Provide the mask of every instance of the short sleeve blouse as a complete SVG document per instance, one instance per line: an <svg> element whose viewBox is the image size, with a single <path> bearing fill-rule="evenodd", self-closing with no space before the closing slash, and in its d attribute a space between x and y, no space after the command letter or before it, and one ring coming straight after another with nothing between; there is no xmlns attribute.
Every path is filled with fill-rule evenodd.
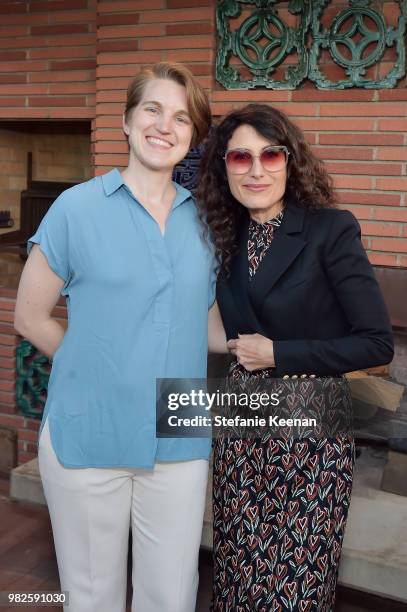
<svg viewBox="0 0 407 612"><path fill-rule="evenodd" d="M163 235L155 221L125 185L120 172L115 170L67 190L53 204L28 245L38 243L53 271L64 281L63 293L67 298L69 327L54 357L43 421L48 417L53 446L61 464L72 467L96 467L123 466L151 468L156 460L165 461L209 458L210 439L156 439L156 378L205 378L207 362L207 315L215 294L215 265L213 251L202 238L195 204L190 192L176 184L177 193Z"/></svg>

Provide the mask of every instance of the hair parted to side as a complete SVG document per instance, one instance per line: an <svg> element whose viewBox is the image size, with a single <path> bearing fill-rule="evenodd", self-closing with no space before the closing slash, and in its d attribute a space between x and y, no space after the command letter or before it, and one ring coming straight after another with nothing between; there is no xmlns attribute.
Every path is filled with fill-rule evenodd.
<svg viewBox="0 0 407 612"><path fill-rule="evenodd" d="M214 243L217 259L223 274L228 274L232 258L237 249L236 239L239 222L243 215L247 214L245 207L233 197L229 188L224 159L228 143L236 129L242 125L249 125L273 144L286 146L290 153L287 166L287 180L284 200L308 209L331 208L336 207L336 202L332 179L328 174L322 161L315 156L300 129L282 112L268 105L252 103L225 116L218 126L211 131L201 162L200 177L196 194L200 219L204 227L204 234L209 234Z"/></svg>
<svg viewBox="0 0 407 612"><path fill-rule="evenodd" d="M127 122L130 119L131 111L138 105L142 98L143 92L146 85L151 79L166 79L171 80L185 87L186 91L187 103L188 109L194 128L191 146L194 147L200 144L207 135L211 124L211 112L208 98L204 90L187 67L181 64L173 62L159 62L150 67L143 68L139 74L129 83L127 94L127 100L125 110L125 118Z"/></svg>

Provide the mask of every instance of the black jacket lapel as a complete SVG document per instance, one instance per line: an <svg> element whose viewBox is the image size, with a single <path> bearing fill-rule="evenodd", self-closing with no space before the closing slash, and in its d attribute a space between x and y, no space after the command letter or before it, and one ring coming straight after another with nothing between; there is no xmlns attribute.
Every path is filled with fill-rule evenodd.
<svg viewBox="0 0 407 612"><path fill-rule="evenodd" d="M226 280L219 283L218 287L220 291L229 293L230 299L229 307L233 307L234 317L236 323L237 331L241 333L258 333L266 335L260 320L260 315L265 297L279 279L289 267L306 245L306 241L298 235L302 232L304 222L305 210L290 204L286 208L282 222L272 242L253 279L249 282L247 243L248 237L249 217L244 217L241 222L238 238L239 250L233 259L230 276Z"/></svg>

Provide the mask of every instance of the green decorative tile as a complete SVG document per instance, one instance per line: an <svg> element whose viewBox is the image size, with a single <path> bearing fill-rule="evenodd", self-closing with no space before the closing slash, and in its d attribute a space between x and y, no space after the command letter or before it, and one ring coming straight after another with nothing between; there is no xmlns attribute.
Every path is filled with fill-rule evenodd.
<svg viewBox="0 0 407 612"><path fill-rule="evenodd" d="M49 376L50 375L51 363L47 357L39 353L31 343L23 339L16 349L16 399L17 405L24 415L28 417L41 419L46 399Z"/></svg>
<svg viewBox="0 0 407 612"><path fill-rule="evenodd" d="M400 12L397 27L387 26L383 13L373 6L371 0L350 0L349 6L339 12L328 29L320 25L324 10L331 0L315 0L312 4L312 42L308 77L321 89L343 89L352 87L381 89L395 87L397 81L405 75L405 35L407 15L407 0L402 0L393 3L399 6ZM367 69L375 65L379 65L387 48L395 48L397 59L386 75L380 78L366 78ZM344 78L337 81L333 81L327 78L320 63L321 49L328 49L332 60L344 69Z"/></svg>
<svg viewBox="0 0 407 612"><path fill-rule="evenodd" d="M292 0L288 4L288 13L296 17L297 27L292 27L280 16L276 0L222 0L218 2L216 18L218 39L216 65L216 80L228 89L249 89L259 87L271 89L294 89L305 79L308 69L308 54L306 50L306 37L311 21L311 0ZM244 15L249 7L251 13L233 29L233 21ZM275 80L274 74L281 65L284 69L284 78ZM290 55L297 63L290 62L285 68L284 62ZM250 78L241 76L249 70Z"/></svg>

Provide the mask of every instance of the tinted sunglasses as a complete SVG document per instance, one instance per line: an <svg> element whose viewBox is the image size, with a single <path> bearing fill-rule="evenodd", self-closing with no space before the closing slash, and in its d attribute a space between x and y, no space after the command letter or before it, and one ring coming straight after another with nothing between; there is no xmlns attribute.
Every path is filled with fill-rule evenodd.
<svg viewBox="0 0 407 612"><path fill-rule="evenodd" d="M245 149L232 149L225 152L224 159L228 170L233 174L244 174L250 171L253 165L255 159L259 158L262 165L265 171L270 173L282 170L287 164L289 152L286 146L271 146L264 149L259 156L255 156Z"/></svg>

